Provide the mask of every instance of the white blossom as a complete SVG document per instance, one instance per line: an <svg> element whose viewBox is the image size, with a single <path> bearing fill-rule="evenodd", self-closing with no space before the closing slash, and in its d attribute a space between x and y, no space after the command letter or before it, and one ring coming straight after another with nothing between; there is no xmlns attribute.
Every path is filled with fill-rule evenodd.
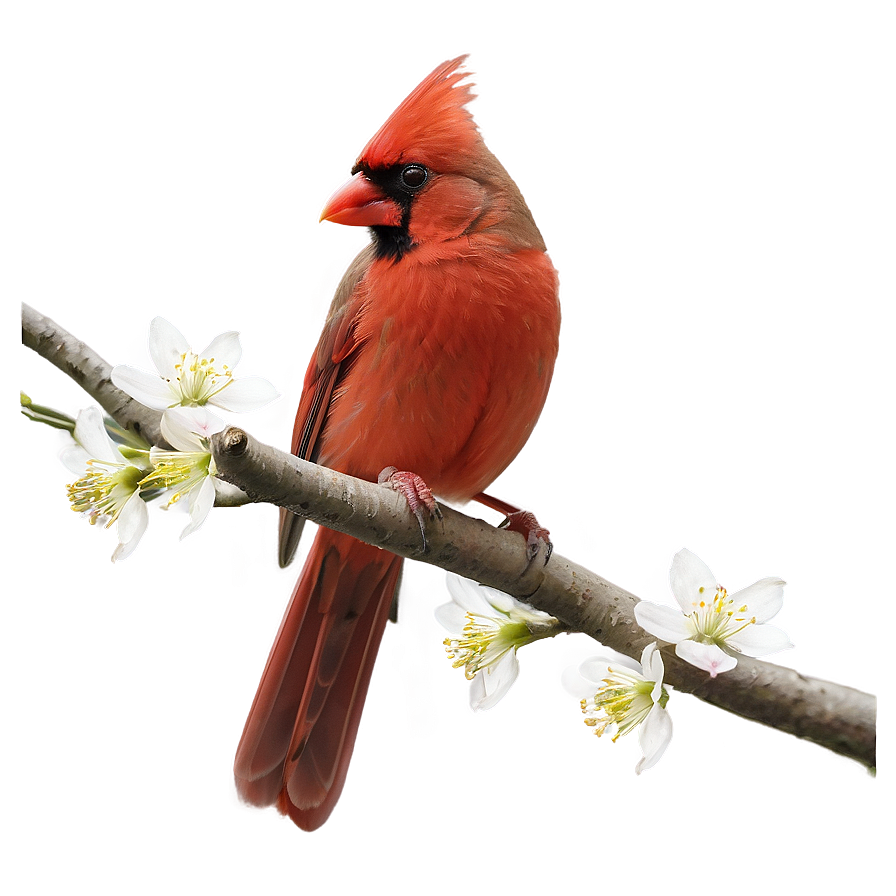
<svg viewBox="0 0 896 896"><path fill-rule="evenodd" d="M161 424L162 434L176 450L170 450L153 447L150 452L150 460L154 468L140 484L145 488L162 488L168 491L167 508L187 496L190 516L190 521L181 534L182 539L201 526L214 504L215 496L214 480L216 469L209 445L210 436L221 428L221 422L202 408L173 408L164 413Z"/></svg>
<svg viewBox="0 0 896 896"><path fill-rule="evenodd" d="M446 582L453 601L437 608L435 617L452 635L443 642L455 668L464 667L467 679L471 681L470 704L475 711L491 708L504 696L518 676L519 668L516 652L522 646L558 633L561 627L557 619L522 602L507 594L449 572Z"/></svg>
<svg viewBox="0 0 896 896"><path fill-rule="evenodd" d="M599 737L611 730L613 741L637 728L643 756L636 766L637 774L655 765L663 754L672 737L672 722L666 707L670 690L663 685L664 666L657 644L653 642L644 648L640 664L620 654L598 654L586 660L576 669L569 669L564 675L564 681L568 690L580 698L581 709L586 716L585 722Z"/></svg>
<svg viewBox="0 0 896 896"><path fill-rule="evenodd" d="M112 555L113 562L124 559L136 548L148 524L148 510L140 494L142 481L149 466L148 453L130 450L125 453L110 438L104 426L102 414L98 408L92 407L79 412L73 433L76 445L63 453L63 462L81 476L67 488L72 509L85 515L92 525L100 521L107 528L116 523L119 544Z"/></svg>
<svg viewBox="0 0 896 896"><path fill-rule="evenodd" d="M151 356L158 371L156 375L125 365L119 365L112 369L111 379L115 385L146 406L159 410L180 406L195 407L210 404L229 411L243 412L260 408L279 396L270 382L260 377L234 378L233 370L242 355L237 331L228 331L218 336L200 353L194 352L180 332L164 318L157 317L151 322L149 344Z"/></svg>
<svg viewBox="0 0 896 896"><path fill-rule="evenodd" d="M671 589L681 610L645 601L638 603L635 608L635 616L639 625L654 636L676 645L676 654L688 662L709 672L712 677L734 667L737 662L736 655L761 656L792 647L791 641L782 630L767 623L781 609L785 582L777 577L765 578L731 596L717 581L705 563L686 548L674 556L670 574Z"/></svg>

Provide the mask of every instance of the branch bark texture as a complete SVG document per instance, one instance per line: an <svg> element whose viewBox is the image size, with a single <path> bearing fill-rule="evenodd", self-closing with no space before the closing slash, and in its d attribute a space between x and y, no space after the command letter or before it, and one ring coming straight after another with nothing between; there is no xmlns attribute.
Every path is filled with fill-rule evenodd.
<svg viewBox="0 0 896 896"><path fill-rule="evenodd" d="M147 408L113 385L111 381L111 365L88 346L47 317L23 303L22 308L22 343L48 360L82 387L110 416L127 429L141 436L152 445L166 445L160 430L161 413Z"/></svg>
<svg viewBox="0 0 896 896"><path fill-rule="evenodd" d="M520 537L443 506L443 520L430 522L424 552L420 531L403 498L387 488L312 464L256 441L240 429L230 428L212 438L212 449L220 478L237 488L219 488L217 504L236 505L250 501L277 504L319 524L338 530L407 558L423 561L478 581L522 599L619 652L638 659L644 647L655 639L636 624L633 611L638 597L555 552L546 567L527 563ZM811 741L874 769L875 765L876 698L870 694L748 657L740 657L736 668L714 678L682 661L667 647L663 649L667 682L677 689L733 713ZM23 343L50 361L79 384L121 425L138 433L152 444L163 445L159 413L139 404L110 383L111 366L78 339L27 305L23 305Z"/></svg>

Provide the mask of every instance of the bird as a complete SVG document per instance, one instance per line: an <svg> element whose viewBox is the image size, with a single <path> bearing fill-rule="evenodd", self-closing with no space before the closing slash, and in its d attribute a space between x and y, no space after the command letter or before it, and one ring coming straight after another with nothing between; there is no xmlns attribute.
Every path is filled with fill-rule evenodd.
<svg viewBox="0 0 896 896"><path fill-rule="evenodd" d="M514 181L486 145L468 107L474 95L463 55L437 66L399 105L361 151L346 183L328 199L320 220L369 228L370 242L351 263L339 283L304 381L290 446L294 455L351 475L397 488L423 523L427 512L439 512L435 498L461 504L473 499L501 511L526 538L529 559L549 533L529 514L483 492L517 455L529 437L546 401L559 346L560 313L558 276L528 206ZM275 806L304 831L316 830L327 820L342 792L374 664L401 575L403 558L325 528L318 528L264 669L236 754L233 774L240 799L255 806ZM304 521L281 509L279 543L281 567L292 561Z"/></svg>

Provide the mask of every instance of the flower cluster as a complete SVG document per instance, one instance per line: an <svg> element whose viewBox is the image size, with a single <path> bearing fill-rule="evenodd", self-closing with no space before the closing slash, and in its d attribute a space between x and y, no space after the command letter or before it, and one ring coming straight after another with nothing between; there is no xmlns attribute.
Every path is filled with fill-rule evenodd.
<svg viewBox="0 0 896 896"><path fill-rule="evenodd" d="M690 551L682 550L673 559L669 580L680 611L647 602L635 605L636 620L647 632L675 646L675 654L707 672L713 678L737 665L737 654L759 656L792 646L785 633L767 622L782 608L784 581L768 577L730 596L724 587L717 585L708 567ZM455 667L463 667L472 683L470 701L474 709L490 708L502 697L519 675L517 649L534 641L554 635L565 628L558 620L503 593L449 573L448 586L453 602L437 608L436 617L454 634L444 642ZM672 720L666 708L672 688L664 683L665 667L657 640L643 648L640 663L614 651L604 651L563 672L564 686L579 699L586 724L599 736L609 732L613 741L637 729L643 756L635 767L637 775L659 762L672 737Z"/></svg>
<svg viewBox="0 0 896 896"><path fill-rule="evenodd" d="M173 450L150 447L121 432L94 407L80 412L72 433L75 444L63 453L63 462L80 477L67 488L73 510L83 513L91 523L102 522L107 528L116 522L119 543L112 556L112 561L122 560L134 551L148 524L147 500L164 495L166 508L186 498L190 519L180 538L198 530L214 504L216 471L208 440L226 424L207 409L207 404L235 412L260 408L278 396L272 384L260 378L234 379L233 370L242 354L237 332L220 334L201 354L192 351L182 334L163 318L156 317L150 327L150 353L159 372L156 376L128 366L116 366L110 375L114 384L133 398L151 408L162 410L161 433Z"/></svg>

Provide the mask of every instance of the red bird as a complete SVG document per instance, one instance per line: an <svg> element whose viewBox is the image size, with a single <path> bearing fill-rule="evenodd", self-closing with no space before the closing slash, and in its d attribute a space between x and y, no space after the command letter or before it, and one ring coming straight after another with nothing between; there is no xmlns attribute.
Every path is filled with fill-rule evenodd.
<svg viewBox="0 0 896 896"><path fill-rule="evenodd" d="M426 487L451 502L476 499L504 511L508 506L481 493L512 461L529 437L545 402L558 349L560 318L557 276L531 214L517 186L485 144L466 106L473 97L461 57L440 65L414 89L363 149L348 181L329 200L320 219L371 228L371 242L350 265L338 287L307 374L293 432L292 450L295 455L373 482L387 466L418 474L394 473L391 478L414 506L417 495L432 508ZM322 527L317 533L269 657L236 754L235 777L239 795L253 805L275 805L304 830L315 830L328 818L342 790L376 656L402 569L402 558ZM280 529L280 565L291 562L304 521L283 511Z"/></svg>

